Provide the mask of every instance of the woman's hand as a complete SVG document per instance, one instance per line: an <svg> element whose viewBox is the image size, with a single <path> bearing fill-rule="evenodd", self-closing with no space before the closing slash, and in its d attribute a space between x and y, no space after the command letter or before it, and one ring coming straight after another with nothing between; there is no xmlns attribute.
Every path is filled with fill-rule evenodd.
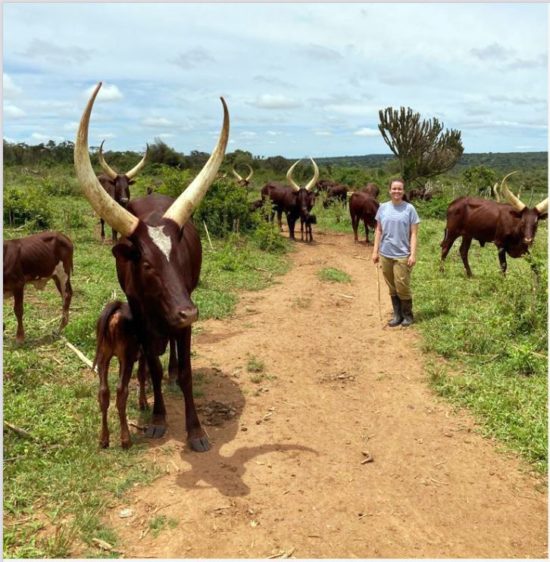
<svg viewBox="0 0 550 562"><path fill-rule="evenodd" d="M408 258L407 263L408 266L412 268L416 263L416 258L415 256L411 254Z"/></svg>
<svg viewBox="0 0 550 562"><path fill-rule="evenodd" d="M379 255L378 253L373 251L372 256L372 260L374 264L377 264L379 261Z"/></svg>

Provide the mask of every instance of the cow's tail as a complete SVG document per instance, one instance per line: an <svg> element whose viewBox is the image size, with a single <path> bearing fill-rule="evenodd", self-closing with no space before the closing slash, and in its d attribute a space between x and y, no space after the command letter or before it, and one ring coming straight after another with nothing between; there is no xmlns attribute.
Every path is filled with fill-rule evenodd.
<svg viewBox="0 0 550 562"><path fill-rule="evenodd" d="M108 323L113 314L117 312L122 306L123 302L119 300L108 302L105 306L98 319L96 326L96 351L92 368L96 368L99 357L106 335L108 332Z"/></svg>

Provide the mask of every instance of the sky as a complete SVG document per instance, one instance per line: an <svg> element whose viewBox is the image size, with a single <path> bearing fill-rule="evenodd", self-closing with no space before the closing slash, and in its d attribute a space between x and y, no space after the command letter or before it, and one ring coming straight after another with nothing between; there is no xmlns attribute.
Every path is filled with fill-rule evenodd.
<svg viewBox="0 0 550 562"><path fill-rule="evenodd" d="M90 128L90 146L97 146L105 138L105 150L141 150L158 138L185 155L193 150L212 151L222 123L221 95L227 102L232 123L228 151L239 149L264 157L278 155L293 158L391 153L378 131L379 109L410 107L425 119L438 118L447 129L460 129L465 153L547 151L548 6L540 3L385 4L357 3L49 3L3 3L3 138L10 142L40 143L75 139L77 125L92 88L100 81L104 83L93 110Z"/></svg>

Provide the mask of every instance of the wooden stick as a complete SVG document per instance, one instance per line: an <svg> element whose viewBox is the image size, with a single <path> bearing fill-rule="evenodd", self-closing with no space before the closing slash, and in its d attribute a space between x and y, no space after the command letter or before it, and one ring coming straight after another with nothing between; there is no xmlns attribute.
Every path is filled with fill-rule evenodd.
<svg viewBox="0 0 550 562"><path fill-rule="evenodd" d="M377 272L377 285L378 305L380 321L382 322L381 306L380 287L380 276L379 272L380 268L378 264L374 264Z"/></svg>
<svg viewBox="0 0 550 562"><path fill-rule="evenodd" d="M211 250L213 250L213 246L211 240L207 226L205 221L203 221L203 224L206 232L210 247Z"/></svg>
<svg viewBox="0 0 550 562"><path fill-rule="evenodd" d="M97 365L95 369L93 367L93 362L88 359L84 354L73 345L63 336L61 336L61 339L65 342L66 346L74 352L89 368L95 370L93 371L97 372Z"/></svg>
<svg viewBox="0 0 550 562"><path fill-rule="evenodd" d="M34 438L31 434L24 430L5 421L4 422L4 427L11 430L12 431L21 437L32 440L34 440Z"/></svg>

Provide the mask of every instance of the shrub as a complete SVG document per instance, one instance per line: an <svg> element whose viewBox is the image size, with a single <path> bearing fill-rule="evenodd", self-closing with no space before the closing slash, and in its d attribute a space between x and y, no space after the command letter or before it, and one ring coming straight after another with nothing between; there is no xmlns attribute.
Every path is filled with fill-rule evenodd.
<svg viewBox="0 0 550 562"><path fill-rule="evenodd" d="M7 188L4 192L3 205L4 203L3 213L4 223L13 226L18 226L26 224L32 229L45 229L50 228L52 221L52 212L49 203L49 201L44 192L34 187L30 187L25 189L13 188Z"/></svg>

